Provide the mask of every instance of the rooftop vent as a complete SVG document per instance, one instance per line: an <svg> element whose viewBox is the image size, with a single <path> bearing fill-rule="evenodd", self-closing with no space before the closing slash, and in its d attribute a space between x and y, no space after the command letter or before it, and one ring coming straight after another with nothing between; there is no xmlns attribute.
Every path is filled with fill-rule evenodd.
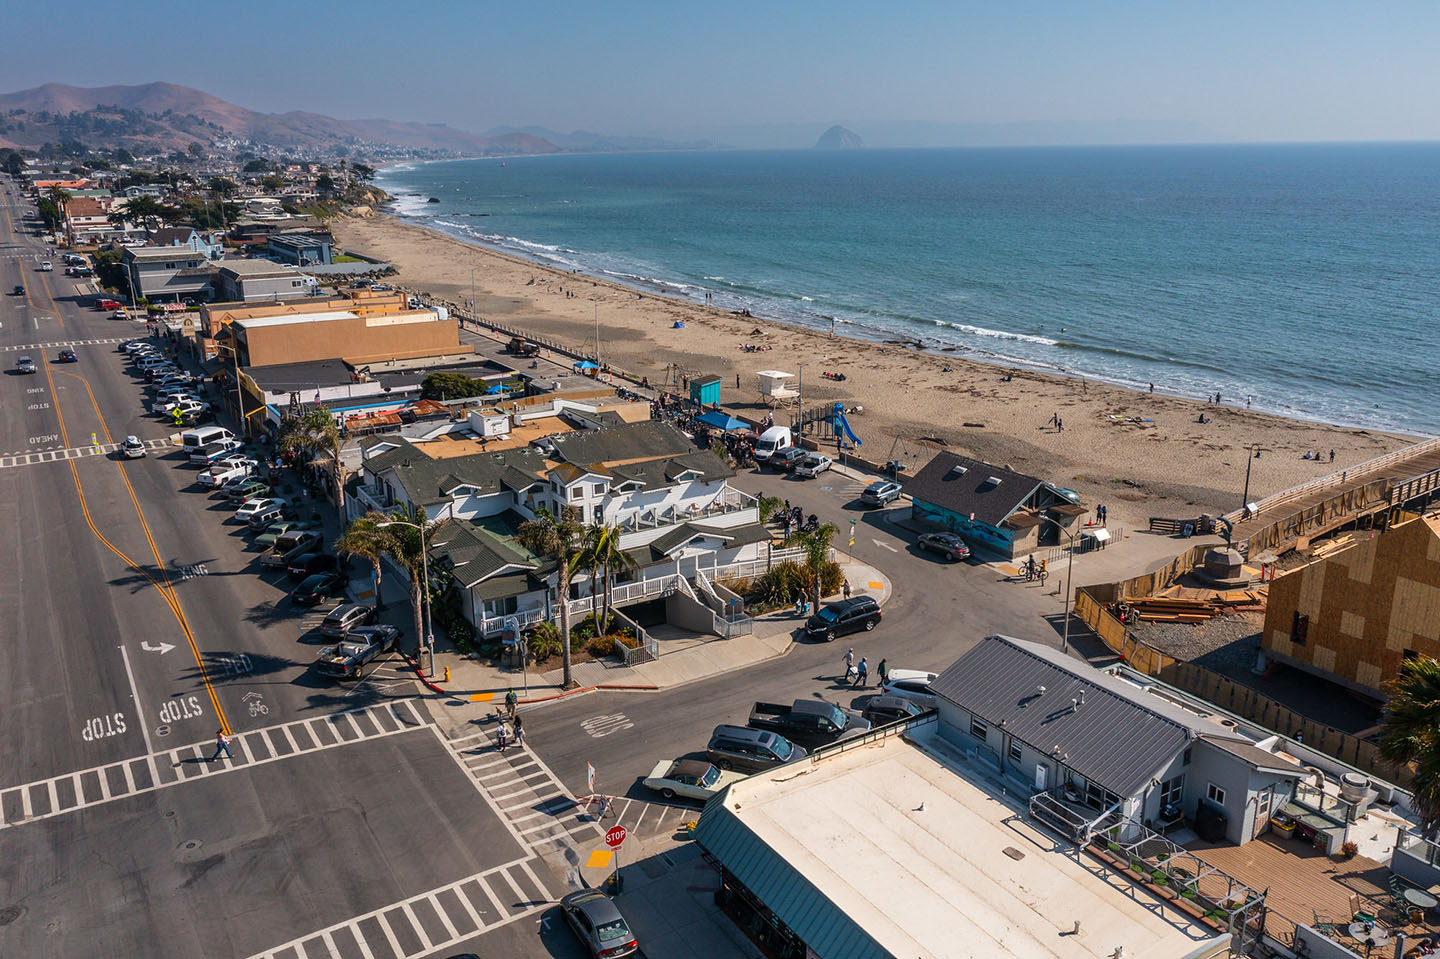
<svg viewBox="0 0 1440 959"><path fill-rule="evenodd" d="M985 484L993 488L1001 485L1002 479L992 475L985 480Z"/></svg>
<svg viewBox="0 0 1440 959"><path fill-rule="evenodd" d="M958 477L962 476L968 472L967 468L961 465L955 465L948 471L947 476L954 477Z"/></svg>

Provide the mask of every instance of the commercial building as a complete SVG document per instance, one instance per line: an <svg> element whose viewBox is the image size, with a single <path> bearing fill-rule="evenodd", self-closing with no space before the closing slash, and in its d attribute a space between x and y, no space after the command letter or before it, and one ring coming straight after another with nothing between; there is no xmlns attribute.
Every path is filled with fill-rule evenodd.
<svg viewBox="0 0 1440 959"><path fill-rule="evenodd" d="M1423 515L1381 531L1356 531L1348 544L1307 565L1277 576L1270 584L1262 643L1266 656L1343 684L1370 697L1385 698L1385 685L1396 678L1403 660L1417 656L1440 657L1440 517Z"/></svg>
<svg viewBox="0 0 1440 959"><path fill-rule="evenodd" d="M903 481L904 491L913 498L912 517L960 534L974 544L1013 558L1045 545L1067 541L1087 511L1078 501L1078 496L1042 480L943 450L915 475Z"/></svg>
<svg viewBox="0 0 1440 959"><path fill-rule="evenodd" d="M229 303L246 303L260 301L273 301L318 296L318 281L312 276L303 273L294 267L283 266L267 260L253 259L225 260L218 264L216 283L220 298Z"/></svg>

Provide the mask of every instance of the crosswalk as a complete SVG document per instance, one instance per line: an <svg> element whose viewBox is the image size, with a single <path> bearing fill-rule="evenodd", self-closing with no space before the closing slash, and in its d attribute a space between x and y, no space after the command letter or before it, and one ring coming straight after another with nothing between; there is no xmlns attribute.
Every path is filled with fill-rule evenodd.
<svg viewBox="0 0 1440 959"><path fill-rule="evenodd" d="M0 830L24 825L123 798L174 786L181 783L365 740L400 734L428 726L430 721L409 698L243 732L231 737L231 758L210 762L216 744L211 739L18 786L0 787Z"/></svg>
<svg viewBox="0 0 1440 959"><path fill-rule="evenodd" d="M122 443L106 443L79 447L55 448L31 452L18 452L0 457L0 469L19 467L113 453L121 448ZM144 441L144 445L147 450L169 449L174 447L174 441L168 438L158 438Z"/></svg>
<svg viewBox="0 0 1440 959"><path fill-rule="evenodd" d="M549 909L559 895L541 878L549 873L538 860L526 859L496 867L322 929L258 954L251 959L405 959L432 954L495 928Z"/></svg>
<svg viewBox="0 0 1440 959"><path fill-rule="evenodd" d="M132 340L134 336L59 341L5 346L0 346L0 353L19 352L40 352L52 349L72 348L81 346L118 344Z"/></svg>

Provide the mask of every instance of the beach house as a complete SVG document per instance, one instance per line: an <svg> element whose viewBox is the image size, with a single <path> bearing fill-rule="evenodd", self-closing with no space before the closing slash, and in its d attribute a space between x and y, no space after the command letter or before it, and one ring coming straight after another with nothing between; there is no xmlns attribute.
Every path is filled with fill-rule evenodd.
<svg viewBox="0 0 1440 959"><path fill-rule="evenodd" d="M912 499L912 515L915 521L959 533L972 544L1014 559L1039 547L1068 541L1086 510L1073 492L1053 486L1043 480L943 450L919 471L903 482L904 490Z"/></svg>
<svg viewBox="0 0 1440 959"><path fill-rule="evenodd" d="M122 263L128 273L136 296L147 300L177 302L184 298L208 299L216 271L205 255L187 247L135 248L125 247Z"/></svg>
<svg viewBox="0 0 1440 959"><path fill-rule="evenodd" d="M677 622L701 632L727 634L748 626L740 602L715 580L728 574L753 575L764 567L770 536L760 523L757 499L731 486L734 470L712 453L701 450L671 425L654 421L622 423L615 417L537 404L527 408L477 410L469 416L469 440L452 435L423 443L388 434L362 440L361 476L351 507L353 513L412 506L443 523L434 536L431 561L453 572L466 618L486 635L501 631L508 616L522 626L554 618L563 599L575 621L590 611L600 587L582 570L571 584L559 584L555 561L528 554L517 542L518 527L544 509L557 516L567 512L581 525L602 524L617 528L626 568L611 571L615 604L640 623Z"/></svg>

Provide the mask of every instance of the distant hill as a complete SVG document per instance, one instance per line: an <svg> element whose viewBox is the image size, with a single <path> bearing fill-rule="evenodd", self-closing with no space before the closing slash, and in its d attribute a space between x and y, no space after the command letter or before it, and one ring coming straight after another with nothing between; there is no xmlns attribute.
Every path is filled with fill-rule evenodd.
<svg viewBox="0 0 1440 959"><path fill-rule="evenodd" d="M839 125L833 125L820 136L815 145L815 149L855 149L864 147L864 141L855 133Z"/></svg>
<svg viewBox="0 0 1440 959"><path fill-rule="evenodd" d="M265 145L302 150L381 145L426 151L442 151L475 155L512 155L556 152L559 148L540 137L518 133L490 138L439 124L408 123L379 119L345 121L318 114L296 111L272 115L250 110L201 91L170 83L85 88L53 83L0 96L0 145L33 147L74 138L92 147L123 146L130 150L183 149L191 142L208 143L225 135Z"/></svg>

